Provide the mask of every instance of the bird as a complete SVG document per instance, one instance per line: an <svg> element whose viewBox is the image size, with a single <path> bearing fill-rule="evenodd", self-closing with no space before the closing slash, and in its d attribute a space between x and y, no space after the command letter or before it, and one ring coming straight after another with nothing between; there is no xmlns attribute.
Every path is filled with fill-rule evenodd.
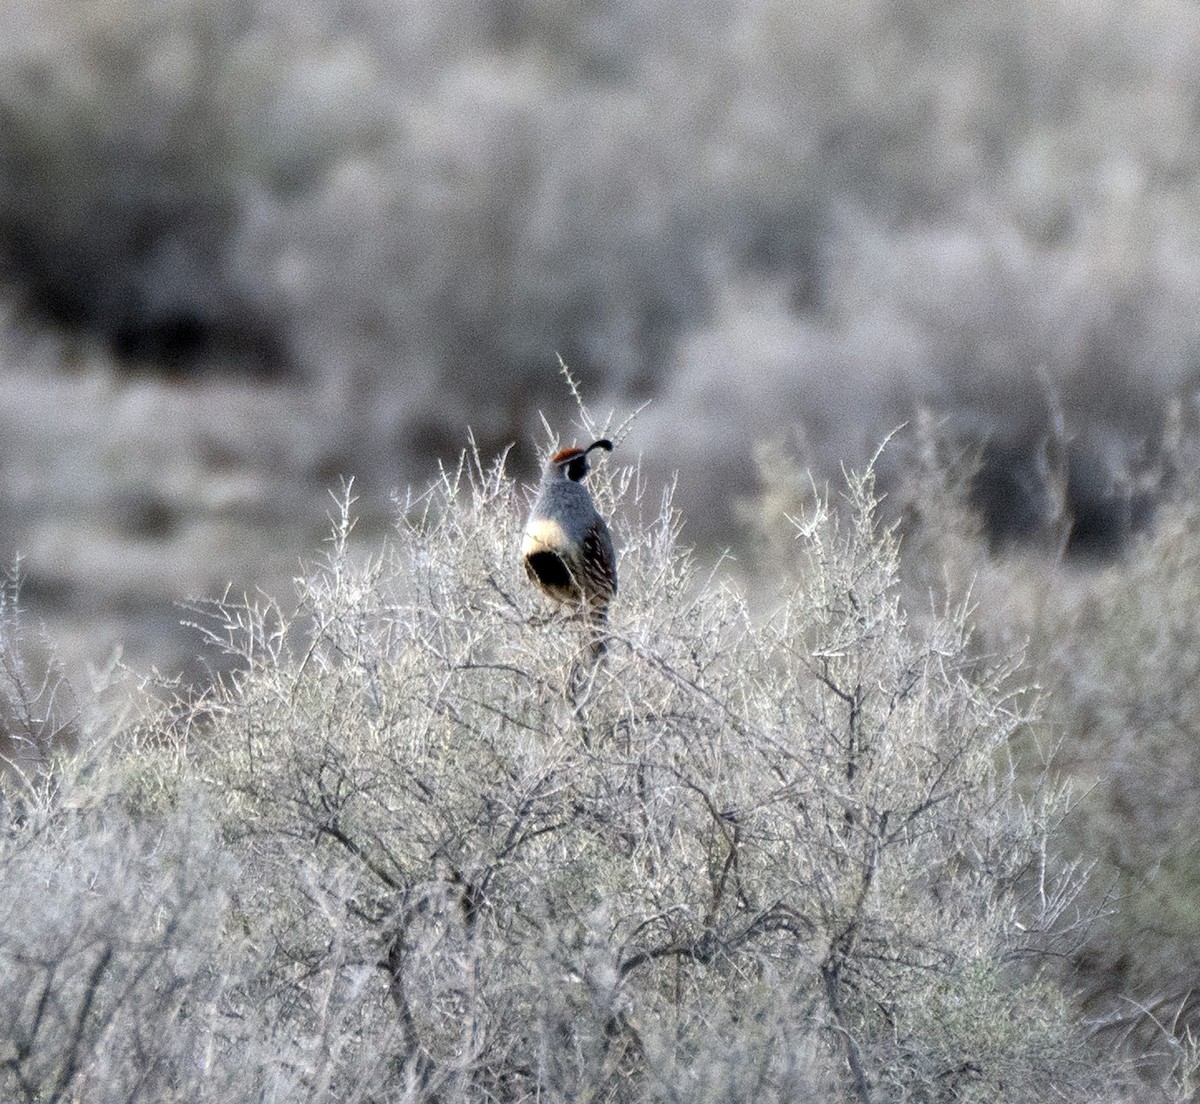
<svg viewBox="0 0 1200 1104"><path fill-rule="evenodd" d="M596 632L591 651L599 657L606 649L602 633L610 603L617 593L616 557L609 527L596 508L591 492L583 483L590 470L589 455L593 450L613 451L613 443L602 437L585 448L571 447L556 452L547 460L523 535L522 557L529 580L547 595L563 604L576 604L587 609Z"/></svg>

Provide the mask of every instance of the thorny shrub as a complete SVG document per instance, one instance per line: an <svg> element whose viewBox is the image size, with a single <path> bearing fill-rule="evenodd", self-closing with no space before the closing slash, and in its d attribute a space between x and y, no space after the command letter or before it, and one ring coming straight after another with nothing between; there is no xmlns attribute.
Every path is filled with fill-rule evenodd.
<svg viewBox="0 0 1200 1104"><path fill-rule="evenodd" d="M241 657L245 672L206 706L204 726L192 734L194 763L226 805L222 830L242 869L234 904L238 929L260 956L240 995L303 1052L292 1073L309 1098L456 1099L705 1099L716 1084L728 1099L793 1099L801 1092L858 1100L1028 1099L1052 1082L1068 1100L1088 1094L1094 1069L1037 963L1074 918L1072 888L1042 878L1053 801L1018 799L1007 746L1025 720L1002 664L985 670L967 648L967 611L951 607L916 630L899 604L899 541L876 523L872 474L850 478L842 504L820 500L795 525L793 578L775 616L756 624L738 593L699 571L679 546L669 502L653 505L634 468L598 473L597 497L619 533L621 585L606 658L592 663L583 626L527 586L515 555L525 503L502 467L469 454L422 497L406 500L395 540L366 562L350 555L351 499L344 497L327 563L305 581L295 615L268 601L224 605L209 632Z"/></svg>
<svg viewBox="0 0 1200 1104"><path fill-rule="evenodd" d="M503 469L469 454L426 492L403 501L396 533L367 559L350 544L352 495L344 493L326 559L302 580L295 610L264 598L217 604L206 631L240 659L239 672L201 701L79 734L77 753L46 761L21 810L5 805L0 844L0 1097L20 1101L430 1101L975 1100L1096 1099L1099 1078L1118 1079L1090 1053L1041 967L1076 925L1074 885L1047 874L1047 837L1060 807L1055 793L1018 794L1010 747L1027 720L1007 663L988 665L969 649L964 607L910 621L900 598L898 537L877 522L872 473L850 478L842 502L815 494L796 522L778 610L755 620L741 595L682 551L668 495L656 502L636 468L600 467L594 490L619 539L621 587L603 660L592 660L588 627L526 584L516 553L527 499Z"/></svg>

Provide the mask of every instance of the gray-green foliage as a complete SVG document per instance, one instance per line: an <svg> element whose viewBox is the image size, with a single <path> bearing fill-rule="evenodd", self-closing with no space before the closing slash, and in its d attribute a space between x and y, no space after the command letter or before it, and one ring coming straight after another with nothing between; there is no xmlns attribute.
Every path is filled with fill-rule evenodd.
<svg viewBox="0 0 1200 1104"><path fill-rule="evenodd" d="M295 612L268 601L221 604L208 630L242 659L241 673L186 715L167 710L44 770L43 795L0 836L0 1096L16 1100L426 1101L1029 1100L1052 1083L1065 1099L1087 1099L1093 1074L1058 993L1038 976L1068 894L1041 878L1050 803L1018 800L1007 749L1023 718L1001 667L988 672L968 653L963 609L909 625L899 598L899 541L876 523L871 476L851 478L843 501L819 500L795 524L789 588L772 618L753 620L738 592L699 571L677 544L676 522L629 469L601 472L597 494L619 537L621 581L606 658L593 664L587 627L528 587L515 554L526 502L503 468L468 457L422 496L405 502L395 536L370 560L352 551L346 500L325 562L304 580Z"/></svg>

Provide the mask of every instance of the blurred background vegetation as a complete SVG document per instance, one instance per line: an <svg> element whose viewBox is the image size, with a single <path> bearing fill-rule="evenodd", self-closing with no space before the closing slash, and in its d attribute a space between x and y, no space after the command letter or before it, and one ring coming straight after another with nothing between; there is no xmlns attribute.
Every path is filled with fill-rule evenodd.
<svg viewBox="0 0 1200 1104"><path fill-rule="evenodd" d="M1200 358L1200 8L1191 0L1032 0L688 1L666 8L636 0L310 0L0 1L0 556L22 557L23 601L76 676L121 648L130 664L205 682L208 666L176 603L261 586L278 595L327 529L328 488L354 475L366 544L388 528L394 488L421 483L473 433L486 454L514 443L512 470L532 473L540 412L565 429L572 402L555 366L561 352L596 405L625 411L652 399L624 446L653 484L677 477L686 538L711 555L730 544L750 585L771 574L773 512L805 497L804 470L823 480L866 460L893 427L908 423L878 463L888 507L905 522L909 584L917 594L972 589L984 648L1027 647L1064 770L1089 794L1068 829L1117 910L1078 964L1087 1000L1118 996L1095 1015L1110 1029L1132 1032L1144 1009L1191 1008L1200 942L1195 680L1198 529L1193 482Z"/></svg>

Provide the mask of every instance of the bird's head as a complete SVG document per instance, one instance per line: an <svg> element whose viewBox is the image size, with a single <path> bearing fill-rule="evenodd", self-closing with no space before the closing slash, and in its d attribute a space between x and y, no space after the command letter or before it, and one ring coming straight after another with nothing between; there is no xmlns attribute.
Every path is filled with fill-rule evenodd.
<svg viewBox="0 0 1200 1104"><path fill-rule="evenodd" d="M598 448L608 452L613 450L613 443L606 439L599 439L583 449L575 447L560 450L551 456L547 464L547 474L573 482L582 482L590 470L588 455L591 451Z"/></svg>

